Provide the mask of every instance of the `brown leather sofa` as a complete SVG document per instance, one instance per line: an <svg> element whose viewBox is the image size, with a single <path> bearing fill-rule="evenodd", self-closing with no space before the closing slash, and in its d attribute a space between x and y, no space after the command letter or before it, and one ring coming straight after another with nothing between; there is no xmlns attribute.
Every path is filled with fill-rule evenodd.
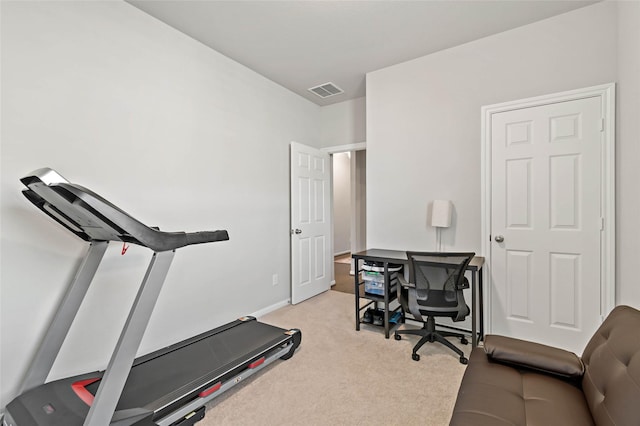
<svg viewBox="0 0 640 426"><path fill-rule="evenodd" d="M459 390L450 425L455 426L548 425L579 426L595 425L640 426L640 311L627 306L618 306L610 314L589 341L581 358L570 352L560 349L521 340L493 335L486 336L484 346L473 350Z"/></svg>

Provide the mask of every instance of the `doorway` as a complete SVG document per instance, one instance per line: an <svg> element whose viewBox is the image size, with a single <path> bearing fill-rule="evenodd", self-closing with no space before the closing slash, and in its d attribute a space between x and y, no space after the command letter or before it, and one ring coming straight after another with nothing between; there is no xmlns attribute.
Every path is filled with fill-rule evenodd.
<svg viewBox="0 0 640 426"><path fill-rule="evenodd" d="M343 147L330 148L331 155L332 185L331 199L332 209L332 242L334 259L332 281L332 289L353 294L353 282L354 266L350 254L366 249L366 151L362 143Z"/></svg>

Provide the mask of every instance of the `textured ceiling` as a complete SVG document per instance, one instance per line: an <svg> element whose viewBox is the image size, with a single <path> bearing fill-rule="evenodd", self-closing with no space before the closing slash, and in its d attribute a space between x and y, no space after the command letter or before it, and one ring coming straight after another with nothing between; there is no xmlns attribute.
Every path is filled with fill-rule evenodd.
<svg viewBox="0 0 640 426"><path fill-rule="evenodd" d="M129 3L219 52L319 105L325 105L365 96L365 74L369 72L527 24L591 4L596 1L547 1L533 0L486 1L482 0L461 1L248 1L127 0ZM331 81L346 93L323 99L311 93L307 89Z"/></svg>

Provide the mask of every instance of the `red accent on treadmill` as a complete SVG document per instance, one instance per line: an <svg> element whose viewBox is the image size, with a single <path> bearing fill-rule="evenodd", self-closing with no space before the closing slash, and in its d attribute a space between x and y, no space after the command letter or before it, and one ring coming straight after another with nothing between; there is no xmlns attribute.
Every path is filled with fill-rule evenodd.
<svg viewBox="0 0 640 426"><path fill-rule="evenodd" d="M255 368L262 364L265 360L265 357L263 357L259 359L250 364L249 364L248 368L251 369Z"/></svg>
<svg viewBox="0 0 640 426"><path fill-rule="evenodd" d="M205 390L200 392L198 395L200 398L205 397L220 389L222 384L223 383L219 382L218 383L211 387Z"/></svg>
<svg viewBox="0 0 640 426"><path fill-rule="evenodd" d="M81 380L73 383L71 386L73 390L76 394L83 402L89 406L91 406L94 400L94 395L85 388L93 383L100 380L100 378L90 378L92 379Z"/></svg>

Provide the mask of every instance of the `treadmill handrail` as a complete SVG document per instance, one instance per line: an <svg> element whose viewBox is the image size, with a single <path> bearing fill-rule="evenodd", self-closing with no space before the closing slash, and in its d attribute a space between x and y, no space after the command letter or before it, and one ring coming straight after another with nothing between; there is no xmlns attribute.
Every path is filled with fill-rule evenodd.
<svg viewBox="0 0 640 426"><path fill-rule="evenodd" d="M47 167L35 171L20 180L29 188L23 191L25 197L45 213L77 236L87 241L121 241L147 247L157 252L172 250L189 245L229 240L227 230L192 232L165 232L145 225L99 195L82 186L70 183L55 171Z"/></svg>

